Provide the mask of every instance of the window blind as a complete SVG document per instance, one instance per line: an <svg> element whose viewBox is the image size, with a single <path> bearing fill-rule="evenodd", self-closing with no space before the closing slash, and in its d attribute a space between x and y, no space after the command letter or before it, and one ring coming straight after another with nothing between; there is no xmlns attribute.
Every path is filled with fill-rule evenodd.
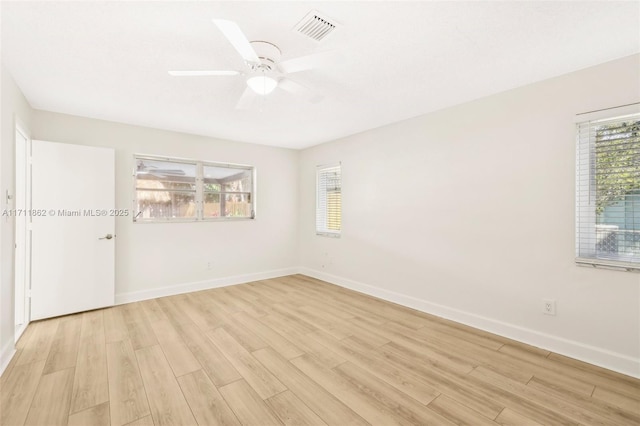
<svg viewBox="0 0 640 426"><path fill-rule="evenodd" d="M316 233L320 235L339 236L341 229L341 165L333 165L331 166L319 166L317 170L317 181L316 218Z"/></svg>
<svg viewBox="0 0 640 426"><path fill-rule="evenodd" d="M576 256L579 263L640 269L640 114L633 114L614 118L582 122L577 125L576 197Z"/></svg>

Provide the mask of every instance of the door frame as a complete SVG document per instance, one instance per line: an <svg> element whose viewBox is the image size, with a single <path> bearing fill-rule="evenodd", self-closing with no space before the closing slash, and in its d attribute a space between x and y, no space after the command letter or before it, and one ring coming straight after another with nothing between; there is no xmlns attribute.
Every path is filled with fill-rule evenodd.
<svg viewBox="0 0 640 426"><path fill-rule="evenodd" d="M31 260L31 228L30 217L27 213L31 207L31 140L30 133L21 121L15 116L15 178L14 205L16 212L15 222L14 267L14 339L16 343L30 322Z"/></svg>

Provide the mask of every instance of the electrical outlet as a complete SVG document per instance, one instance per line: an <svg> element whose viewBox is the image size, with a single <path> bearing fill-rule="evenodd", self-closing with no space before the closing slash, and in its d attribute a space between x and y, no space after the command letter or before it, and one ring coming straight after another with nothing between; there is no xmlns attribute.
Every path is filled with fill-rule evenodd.
<svg viewBox="0 0 640 426"><path fill-rule="evenodd" d="M543 299L543 313L546 315L556 316L556 301L551 299Z"/></svg>
<svg viewBox="0 0 640 426"><path fill-rule="evenodd" d="M207 261L207 269L209 270L213 268L214 261L213 263L213 261L209 261L208 263Z"/></svg>

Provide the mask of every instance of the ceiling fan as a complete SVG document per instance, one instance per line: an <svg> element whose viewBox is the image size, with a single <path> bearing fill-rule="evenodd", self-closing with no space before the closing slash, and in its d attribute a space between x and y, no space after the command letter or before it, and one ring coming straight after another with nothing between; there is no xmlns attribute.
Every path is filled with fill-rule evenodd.
<svg viewBox="0 0 640 426"><path fill-rule="evenodd" d="M333 51L323 52L279 62L281 51L275 44L265 41L249 41L236 23L229 20L213 19L213 22L243 58L248 68L247 73L236 70L178 70L168 71L169 75L179 77L210 76L233 76L238 75L249 76L246 81L247 86L236 105L236 109L248 109L258 96L266 96L278 87L294 94L304 95L312 102L318 102L322 97L307 87L290 79L284 75L310 69L328 60L330 56L335 56Z"/></svg>

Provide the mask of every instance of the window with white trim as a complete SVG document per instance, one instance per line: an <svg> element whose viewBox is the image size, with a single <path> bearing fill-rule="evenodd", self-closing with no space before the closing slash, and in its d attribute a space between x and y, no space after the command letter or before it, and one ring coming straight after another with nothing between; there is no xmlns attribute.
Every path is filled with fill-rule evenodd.
<svg viewBox="0 0 640 426"><path fill-rule="evenodd" d="M134 222L198 221L207 220L250 219L255 218L255 168L251 166L136 155L134 173Z"/></svg>
<svg viewBox="0 0 640 426"><path fill-rule="evenodd" d="M581 122L577 125L576 198L576 254L578 263L618 267L630 269L640 269L640 112L622 116Z"/></svg>
<svg viewBox="0 0 640 426"><path fill-rule="evenodd" d="M341 164L326 166L318 166L317 170L316 179L316 234L328 236L339 237L341 230Z"/></svg>

